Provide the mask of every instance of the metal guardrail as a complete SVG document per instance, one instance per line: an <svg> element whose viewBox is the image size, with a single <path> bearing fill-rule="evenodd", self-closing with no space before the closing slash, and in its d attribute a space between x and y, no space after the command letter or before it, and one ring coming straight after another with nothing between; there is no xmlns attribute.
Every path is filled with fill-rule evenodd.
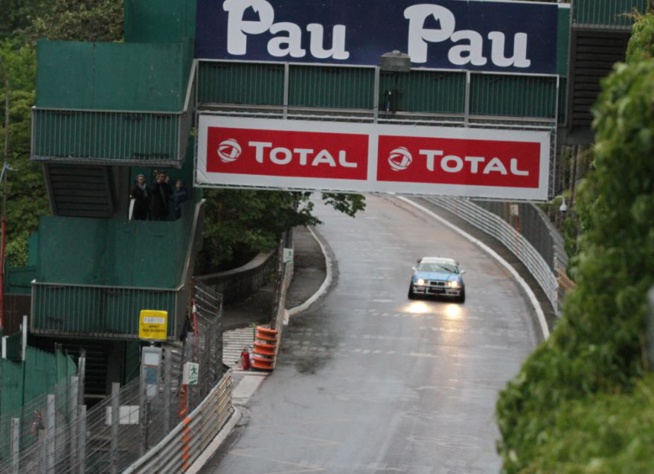
<svg viewBox="0 0 654 474"><path fill-rule="evenodd" d="M80 377L74 377L55 388L54 392L27 404L9 420L0 420L0 474L16 474L24 472L62 473L99 472L118 473L131 466L132 472L183 472L206 447L234 412L231 401L232 377L222 363L222 299L208 288L198 285L195 289L195 310L183 342L163 342L162 368L155 377L146 377L144 373L122 387L114 383L111 396L103 399L87 411L82 398L85 361L80 360ZM198 384L184 384L183 369L185 362L199 364Z"/></svg>
<svg viewBox="0 0 654 474"><path fill-rule="evenodd" d="M259 254L252 260L243 266L227 271L199 276L195 277L195 280L211 288L215 291L222 294L224 303L230 303L243 300L250 296L267 283L273 278L278 259L277 251L273 251L266 254Z"/></svg>
<svg viewBox="0 0 654 474"><path fill-rule="evenodd" d="M425 198L478 228L499 241L524 264L527 269L542 289L557 315L561 313L562 300L557 279L557 271L567 265L567 258L564 251L562 239L547 222L547 217L532 204L528 203L513 204L516 208L519 216L527 213L529 225L513 226L500 216L465 198L436 197ZM532 244L525 234L520 232L523 226L531 236L536 235L547 236L540 242Z"/></svg>
<svg viewBox="0 0 654 474"><path fill-rule="evenodd" d="M222 428L234 411L231 401L232 385L231 369L225 375L221 381L193 412L179 424L164 438L145 455L122 472L128 474L160 472L184 472L198 457Z"/></svg>

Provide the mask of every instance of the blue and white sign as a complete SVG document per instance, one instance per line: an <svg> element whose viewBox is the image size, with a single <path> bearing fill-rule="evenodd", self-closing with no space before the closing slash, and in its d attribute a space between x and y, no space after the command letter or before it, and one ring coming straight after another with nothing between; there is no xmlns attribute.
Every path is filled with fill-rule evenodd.
<svg viewBox="0 0 654 474"><path fill-rule="evenodd" d="M197 0L196 57L203 59L219 59L359 65L378 65L382 54L397 50L410 56L413 67L494 71L499 72L556 74L556 61L558 5L553 3L513 2L467 0L434 0L423 2L412 0L266 0Z"/></svg>

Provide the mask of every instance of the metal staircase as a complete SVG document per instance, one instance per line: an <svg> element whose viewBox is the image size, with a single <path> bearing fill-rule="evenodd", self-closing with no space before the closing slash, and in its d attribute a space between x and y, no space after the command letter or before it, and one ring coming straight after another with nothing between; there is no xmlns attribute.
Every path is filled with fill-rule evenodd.
<svg viewBox="0 0 654 474"><path fill-rule="evenodd" d="M113 191L113 179L111 167L77 164L47 163L43 165L53 213L57 216L68 217L107 218L113 217L116 210L116 198Z"/></svg>

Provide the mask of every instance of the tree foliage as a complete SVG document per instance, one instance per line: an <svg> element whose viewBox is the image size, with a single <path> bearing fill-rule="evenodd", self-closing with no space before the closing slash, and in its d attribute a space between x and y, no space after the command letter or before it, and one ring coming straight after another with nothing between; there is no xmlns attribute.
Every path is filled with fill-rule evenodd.
<svg viewBox="0 0 654 474"><path fill-rule="evenodd" d="M56 2L49 0L0 0L0 42L20 36L23 31L30 27L32 21L36 18L45 14L49 11Z"/></svg>
<svg viewBox="0 0 654 474"><path fill-rule="evenodd" d="M309 192L299 192L221 189L206 191L206 199L203 259L199 259L203 266L196 268L201 273L208 273L222 270L226 266L233 266L241 263L254 253L270 251L277 246L282 235L286 231L297 226L319 224L320 220L312 214L314 203ZM363 196L355 194L345 194L323 193L322 200L327 204L332 206L337 210L353 217L365 208L365 201Z"/></svg>
<svg viewBox="0 0 654 474"><path fill-rule="evenodd" d="M39 217L51 213L41 165L30 160L31 120L31 108L35 102L36 64L35 41L40 38L85 41L117 41L122 39L123 11L123 0L86 0L32 1L0 0L3 14L0 24L0 37L8 38L0 43L0 58L9 81L9 155L3 158L11 168L7 173L7 259L11 266L25 265L27 258L27 241L29 234L37 229ZM0 141L4 150L5 125L3 120ZM4 103L5 94L4 81L0 81L0 93Z"/></svg>
<svg viewBox="0 0 654 474"><path fill-rule="evenodd" d="M122 40L123 36L123 0L58 0L50 10L41 15L36 17L26 29L28 36L34 40L41 38L46 38L52 40L63 40L97 42L112 42Z"/></svg>
<svg viewBox="0 0 654 474"><path fill-rule="evenodd" d="M14 242L14 240L26 240L30 232L37 230L39 217L49 213L49 206L40 164L30 161L31 111L35 97L34 85L35 81L36 61L34 49L28 45L18 46L6 40L0 46L0 56L5 66L9 83L9 137L8 156L3 158L11 168L6 170L7 234L7 258L12 265L20 265L25 263L27 256L24 242ZM5 137L3 120L0 142L3 150ZM0 94L5 98L4 81L0 87Z"/></svg>
<svg viewBox="0 0 654 474"><path fill-rule="evenodd" d="M20 47L16 47L17 41L4 43L0 54L5 60L11 80L11 152L8 160L14 170L10 172L8 218L9 225L7 253L10 263L15 266L26 262L26 241L30 233L37 228L39 217L50 212L40 166L29 160L30 128L30 107L34 104L36 63L34 46L37 39L107 42L121 41L123 33L123 0L59 0L53 3L34 0L13 11L15 15L0 22L0 33L11 30L14 38L20 38L23 42ZM297 225L311 225L319 222L311 213L314 204L309 200L310 193L234 190L214 190L206 193L205 240L202 271L211 271L256 253L274 248L283 232ZM352 216L365 208L364 196L332 193L324 193L323 200L338 210ZM0 0L11 3L16 0Z"/></svg>
<svg viewBox="0 0 654 474"><path fill-rule="evenodd" d="M647 292L654 282L654 133L654 62L651 55L651 43L654 38L654 16L649 15L640 19L634 31L627 63L616 65L612 74L603 81L601 94L594 108L596 140L594 152L593 170L581 184L576 207L582 227L576 273L577 288L566 298L562 317L550 337L524 363L520 373L501 394L497 407L498 420L502 438L499 448L506 472L540 472L541 459L553 456L551 449L562 411L572 403L583 403L603 394L629 393L646 369L645 323L647 311ZM636 45L649 45L649 51Z"/></svg>

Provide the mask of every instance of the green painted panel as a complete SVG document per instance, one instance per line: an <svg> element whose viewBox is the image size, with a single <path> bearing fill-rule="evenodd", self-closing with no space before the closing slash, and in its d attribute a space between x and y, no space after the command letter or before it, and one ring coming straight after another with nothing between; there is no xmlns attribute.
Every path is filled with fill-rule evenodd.
<svg viewBox="0 0 654 474"><path fill-rule="evenodd" d="M93 90L92 83L95 53L92 43L39 40L37 44L36 106L64 107L72 109L77 108L90 108L93 103Z"/></svg>
<svg viewBox="0 0 654 474"><path fill-rule="evenodd" d="M124 383L127 383L140 376L141 341L127 341L124 346L125 350L124 358L125 362L125 368Z"/></svg>
<svg viewBox="0 0 654 474"><path fill-rule="evenodd" d="M647 12L648 0L575 0L572 2L573 16L573 22L577 24L586 25L609 26L620 26L628 28L633 24L634 20L630 14L635 10L642 13Z"/></svg>
<svg viewBox="0 0 654 474"><path fill-rule="evenodd" d="M54 392L54 387L65 383L69 377L76 375L77 367L73 360L68 356L60 352L53 353L47 352L28 346L26 350L24 362L16 362L0 359L0 421L9 422L11 417L19 417L22 406L37 398ZM0 446L10 438L0 437ZM7 427L2 426L3 431Z"/></svg>
<svg viewBox="0 0 654 474"><path fill-rule="evenodd" d="M31 282L36 276L36 266L26 266L22 267L8 268L6 281L7 289L6 287L7 293L14 294L30 294L31 288Z"/></svg>
<svg viewBox="0 0 654 474"><path fill-rule="evenodd" d="M515 76L488 74L477 74L471 76L470 93L470 114L477 115L511 116L520 117L555 118L557 101L556 77L526 76Z"/></svg>
<svg viewBox="0 0 654 474"><path fill-rule="evenodd" d="M284 93L284 66L277 64L267 64L208 62L200 62L198 77L198 103L212 103L246 105L283 106Z"/></svg>
<svg viewBox="0 0 654 474"><path fill-rule="evenodd" d="M391 107L398 111L422 113L455 114L463 114L465 109L465 96L466 76L465 72L431 71L424 71L414 70L409 73L390 73L382 72L380 76L380 111L385 110L386 91L392 91L396 98Z"/></svg>
<svg viewBox="0 0 654 474"><path fill-rule="evenodd" d="M177 43L187 39L193 39L195 35L196 0L124 0L125 17L124 28L125 42Z"/></svg>
<svg viewBox="0 0 654 474"><path fill-rule="evenodd" d="M373 109L375 72L373 68L318 67L314 66L291 66L289 73L289 95L288 106L293 107L310 107L348 109Z"/></svg>
<svg viewBox="0 0 654 474"><path fill-rule="evenodd" d="M37 50L37 107L50 108L108 110L161 111L181 111L185 99L191 43L159 44L92 43L39 40Z"/></svg>
<svg viewBox="0 0 654 474"><path fill-rule="evenodd" d="M558 124L562 125L566 124L567 120L567 78L561 76L559 87L559 95Z"/></svg>
<svg viewBox="0 0 654 474"><path fill-rule="evenodd" d="M73 218L49 216L40 219L40 233L39 262L37 276L39 282L51 283L137 287L146 288L175 288L180 284L183 263L187 252L189 230L193 216L188 213L178 220L161 222ZM64 248L69 250L64 253L59 250Z"/></svg>

